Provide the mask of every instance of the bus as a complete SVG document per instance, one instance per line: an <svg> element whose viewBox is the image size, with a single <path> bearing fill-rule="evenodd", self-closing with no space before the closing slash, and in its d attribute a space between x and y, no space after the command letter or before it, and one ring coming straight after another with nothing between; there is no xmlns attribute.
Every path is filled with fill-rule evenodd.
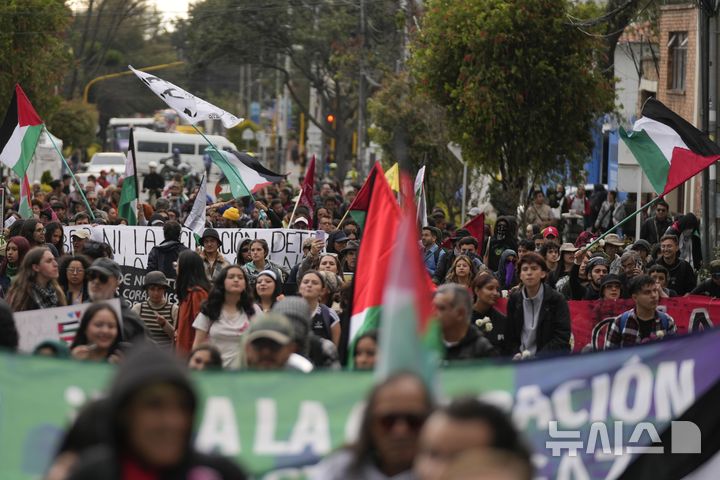
<svg viewBox="0 0 720 480"><path fill-rule="evenodd" d="M108 125L108 132L107 136L108 142L108 151L126 152L128 148L129 136L130 128L136 127L141 127L154 130L156 125L154 118L110 118Z"/></svg>
<svg viewBox="0 0 720 480"><path fill-rule="evenodd" d="M182 161L189 164L194 172L204 172L203 155L208 144L202 136L197 134L192 134L157 132L142 128L135 128L134 135L137 170L140 175L148 174L149 170L148 163L154 161L158 163L158 172L162 167L160 161L171 157L175 147L179 150ZM230 148L237 150L236 146L225 138L217 135L207 135L208 139L219 149ZM218 168L213 168L207 182L219 180L221 173Z"/></svg>

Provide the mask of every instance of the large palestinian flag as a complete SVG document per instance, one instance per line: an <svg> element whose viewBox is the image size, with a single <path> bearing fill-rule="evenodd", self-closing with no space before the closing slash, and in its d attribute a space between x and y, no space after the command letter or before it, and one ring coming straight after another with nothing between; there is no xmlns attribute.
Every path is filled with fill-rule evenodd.
<svg viewBox="0 0 720 480"><path fill-rule="evenodd" d="M367 192L367 214L364 231L358 254L357 265L354 280L353 306L350 327L350 346L354 345L355 338L364 332L378 327L381 313L381 307L390 268L394 245L400 220L400 210L396 198L377 163L373 170L376 174L372 183L372 190Z"/></svg>
<svg viewBox="0 0 720 480"><path fill-rule="evenodd" d="M16 84L12 99L0 129L0 163L9 167L22 179L25 175L34 153L43 127L43 123L19 84Z"/></svg>
<svg viewBox="0 0 720 480"><path fill-rule="evenodd" d="M648 99L642 111L642 118L636 121L631 132L620 129L620 135L637 160L654 189L660 195L666 194L709 166L720 158L720 147L695 127L655 99Z"/></svg>
<svg viewBox="0 0 720 480"><path fill-rule="evenodd" d="M352 219L364 230L365 223L374 189L374 185L378 174L385 179L385 183L389 185L385 178L383 170L379 162L376 162L372 168L367 178L357 194L355 198L348 208L348 212Z"/></svg>

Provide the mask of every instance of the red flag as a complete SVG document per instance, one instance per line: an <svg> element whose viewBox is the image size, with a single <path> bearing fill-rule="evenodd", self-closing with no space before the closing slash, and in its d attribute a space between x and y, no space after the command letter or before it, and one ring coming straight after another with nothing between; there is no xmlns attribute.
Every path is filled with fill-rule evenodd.
<svg viewBox="0 0 720 480"><path fill-rule="evenodd" d="M478 242L478 256L481 252L484 240L484 223L485 225L484 213L476 216L460 228L467 230ZM448 238L443 241L442 246L445 248L452 248L452 238Z"/></svg>
<svg viewBox="0 0 720 480"><path fill-rule="evenodd" d="M309 211L309 221L313 222L314 206L314 191L315 169L315 165L316 157L313 155L307 169L302 188L298 204L307 207Z"/></svg>

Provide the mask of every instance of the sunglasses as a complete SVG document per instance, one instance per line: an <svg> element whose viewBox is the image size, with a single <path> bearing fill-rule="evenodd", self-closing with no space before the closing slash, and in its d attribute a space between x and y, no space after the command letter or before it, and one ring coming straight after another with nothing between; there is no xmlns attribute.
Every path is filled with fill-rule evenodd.
<svg viewBox="0 0 720 480"><path fill-rule="evenodd" d="M104 274L105 273L94 271L96 270L92 270L88 272L87 276L89 281L93 281L93 280L97 279L102 283L106 283L109 279L108 275Z"/></svg>
<svg viewBox="0 0 720 480"><path fill-rule="evenodd" d="M379 424L384 430L388 432L394 429L399 422L403 422L410 429L415 432L419 432L423 425L427 417L426 415L403 413L390 413L380 416L378 419Z"/></svg>

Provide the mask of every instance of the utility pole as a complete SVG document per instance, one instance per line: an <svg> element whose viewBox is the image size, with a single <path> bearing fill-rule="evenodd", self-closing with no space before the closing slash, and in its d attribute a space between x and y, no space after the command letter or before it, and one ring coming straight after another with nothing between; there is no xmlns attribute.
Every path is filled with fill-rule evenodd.
<svg viewBox="0 0 720 480"><path fill-rule="evenodd" d="M366 37L365 4L365 0L360 0L360 70L358 92L358 122L357 145L357 158L356 169L363 179L369 172L371 165L367 165L365 159L365 118L366 97L365 84L365 43Z"/></svg>

